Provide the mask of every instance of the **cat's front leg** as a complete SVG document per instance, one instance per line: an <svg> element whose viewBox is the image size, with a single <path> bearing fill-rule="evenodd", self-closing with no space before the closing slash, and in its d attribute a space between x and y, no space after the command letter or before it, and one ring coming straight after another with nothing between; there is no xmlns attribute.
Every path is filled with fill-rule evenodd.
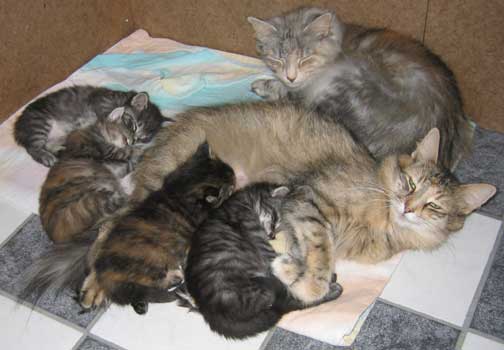
<svg viewBox="0 0 504 350"><path fill-rule="evenodd" d="M334 265L332 230L331 224L325 220L322 210L317 204L317 195L308 188L296 190L284 204L281 215L284 225L284 232L288 241L287 252L274 259L271 266L274 275L282 281L296 298L308 304L321 300L329 291Z"/></svg>
<svg viewBox="0 0 504 350"><path fill-rule="evenodd" d="M251 90L256 94L262 98L269 101L273 101L281 99L287 96L287 90L284 84L280 81L276 79L260 79L255 81L251 85Z"/></svg>

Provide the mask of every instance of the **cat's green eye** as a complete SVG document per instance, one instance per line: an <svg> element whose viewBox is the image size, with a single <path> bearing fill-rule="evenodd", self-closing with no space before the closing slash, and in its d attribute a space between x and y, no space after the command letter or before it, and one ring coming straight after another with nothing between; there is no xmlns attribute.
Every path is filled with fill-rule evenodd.
<svg viewBox="0 0 504 350"><path fill-rule="evenodd" d="M431 208L437 210L441 209L442 208L438 205L432 202L429 202L427 205Z"/></svg>
<svg viewBox="0 0 504 350"><path fill-rule="evenodd" d="M416 186L412 178L410 177L408 177L408 183L412 193L413 192L416 190Z"/></svg>

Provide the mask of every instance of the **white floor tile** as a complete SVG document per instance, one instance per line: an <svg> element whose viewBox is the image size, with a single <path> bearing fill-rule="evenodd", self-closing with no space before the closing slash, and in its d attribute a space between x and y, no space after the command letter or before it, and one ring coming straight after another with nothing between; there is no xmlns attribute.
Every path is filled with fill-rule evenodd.
<svg viewBox="0 0 504 350"><path fill-rule="evenodd" d="M460 350L504 350L504 344L498 343L494 341L480 336L472 333L468 333Z"/></svg>
<svg viewBox="0 0 504 350"><path fill-rule="evenodd" d="M80 332L24 306L19 306L11 300L0 295L0 348L3 350L56 350L60 349L65 350L71 349L81 336Z"/></svg>
<svg viewBox="0 0 504 350"><path fill-rule="evenodd" d="M199 314L194 312L188 313L186 309L180 307L173 303L167 304L150 304L148 313L142 316L135 314L132 308L112 306L100 319L92 329L92 333L130 350L170 349L187 350L201 349L210 350L216 349L221 350L231 350L235 349L246 350L257 350L266 336L266 332L246 341L234 341L228 340L212 332Z"/></svg>
<svg viewBox="0 0 504 350"><path fill-rule="evenodd" d="M407 252L404 256L382 294L382 298L393 302L433 316L462 327L467 312L496 239L501 222L478 214L473 214L467 219L463 230L453 235L447 244L433 252Z"/></svg>
<svg viewBox="0 0 504 350"><path fill-rule="evenodd" d="M8 202L4 200L0 199L0 221L1 225L0 230L0 244L8 237L13 233L15 229L21 225L28 217L31 213L28 211L16 208Z"/></svg>

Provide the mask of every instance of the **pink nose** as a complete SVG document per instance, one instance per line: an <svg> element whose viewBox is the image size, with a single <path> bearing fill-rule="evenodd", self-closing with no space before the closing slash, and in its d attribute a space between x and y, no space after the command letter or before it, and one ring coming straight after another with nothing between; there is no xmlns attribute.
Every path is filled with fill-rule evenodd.
<svg viewBox="0 0 504 350"><path fill-rule="evenodd" d="M414 210L413 209L409 207L405 207L404 212L405 213L412 213Z"/></svg>
<svg viewBox="0 0 504 350"><path fill-rule="evenodd" d="M296 78L297 77L289 77L288 75L287 79L291 82L294 82Z"/></svg>

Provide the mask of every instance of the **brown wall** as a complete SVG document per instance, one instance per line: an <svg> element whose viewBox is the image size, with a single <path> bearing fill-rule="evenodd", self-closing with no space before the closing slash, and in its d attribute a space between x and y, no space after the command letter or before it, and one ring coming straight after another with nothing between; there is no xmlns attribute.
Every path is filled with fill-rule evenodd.
<svg viewBox="0 0 504 350"><path fill-rule="evenodd" d="M504 35L504 0L389 0L385 1L367 0L326 0L312 1L290 0L74 0L48 0L42 1L0 0L0 121L38 93L62 79L88 60L137 28L144 28L153 36L167 37L187 43L252 55L254 51L253 33L245 18L250 15L265 18L302 5L314 5L335 9L343 20L371 26L385 26L422 40L449 63L460 81L468 113L483 126L504 132L504 114L500 106L501 96L504 96Z"/></svg>

